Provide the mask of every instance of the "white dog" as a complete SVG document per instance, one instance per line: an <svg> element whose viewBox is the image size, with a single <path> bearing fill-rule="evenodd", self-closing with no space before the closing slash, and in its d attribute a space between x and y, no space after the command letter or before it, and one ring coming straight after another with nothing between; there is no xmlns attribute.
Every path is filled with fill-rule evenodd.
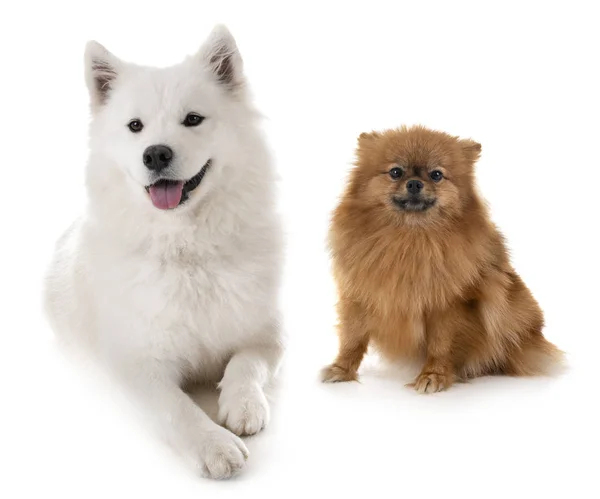
<svg viewBox="0 0 600 499"><path fill-rule="evenodd" d="M85 56L85 75L91 98L90 156L85 175L89 201L86 212L59 241L46 284L46 307L52 324L59 336L82 345L109 363L130 392L167 432L170 441L210 478L226 478L243 468L249 453L237 435L257 434L269 420L269 407L262 388L278 367L282 351L279 329L277 299L281 262L281 229L274 205L274 175L269 154L257 126L259 116L250 103L237 45L225 27L216 27L198 53L176 66L161 69L142 67L121 61L96 42L89 42ZM219 381L219 420L228 430L216 424L181 390L187 380Z"/></svg>

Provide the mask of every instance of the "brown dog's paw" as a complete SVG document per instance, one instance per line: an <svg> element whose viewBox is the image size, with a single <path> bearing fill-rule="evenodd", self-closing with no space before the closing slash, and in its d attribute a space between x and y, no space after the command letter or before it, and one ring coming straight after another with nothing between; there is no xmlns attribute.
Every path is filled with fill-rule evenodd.
<svg viewBox="0 0 600 499"><path fill-rule="evenodd" d="M452 383L452 378L449 376L444 374L429 372L422 372L415 380L415 381L407 386L414 388L419 394L427 394L442 391L448 389Z"/></svg>
<svg viewBox="0 0 600 499"><path fill-rule="evenodd" d="M353 381L357 381L358 379L356 372L351 372L335 364L330 365L325 367L321 370L321 378L322 382L327 383L344 382Z"/></svg>

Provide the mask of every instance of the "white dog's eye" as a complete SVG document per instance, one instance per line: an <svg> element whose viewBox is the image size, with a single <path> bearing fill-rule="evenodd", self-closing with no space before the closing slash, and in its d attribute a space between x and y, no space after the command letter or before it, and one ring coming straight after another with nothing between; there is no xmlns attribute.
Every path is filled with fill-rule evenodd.
<svg viewBox="0 0 600 499"><path fill-rule="evenodd" d="M133 119L127 125L131 132L136 133L140 132L143 128L143 123L138 119Z"/></svg>
<svg viewBox="0 0 600 499"><path fill-rule="evenodd" d="M185 118L182 123L184 126L189 127L194 127L200 125L205 118L202 116L196 113L189 113Z"/></svg>

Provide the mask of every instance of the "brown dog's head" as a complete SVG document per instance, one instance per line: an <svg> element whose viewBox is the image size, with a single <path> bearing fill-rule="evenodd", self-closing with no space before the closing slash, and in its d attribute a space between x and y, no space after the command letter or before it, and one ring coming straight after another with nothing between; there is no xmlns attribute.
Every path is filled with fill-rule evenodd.
<svg viewBox="0 0 600 499"><path fill-rule="evenodd" d="M474 194L473 166L480 154L481 148L480 144L419 126L361 134L358 141L357 158L357 167L354 171L349 192L352 197L373 206L377 206L388 213L407 222L417 223L431 221L438 221L443 217L457 217Z"/></svg>

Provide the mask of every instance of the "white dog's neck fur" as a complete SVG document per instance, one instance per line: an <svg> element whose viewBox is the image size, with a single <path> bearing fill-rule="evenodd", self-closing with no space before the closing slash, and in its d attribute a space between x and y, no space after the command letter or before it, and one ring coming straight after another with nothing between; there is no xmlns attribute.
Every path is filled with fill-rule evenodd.
<svg viewBox="0 0 600 499"><path fill-rule="evenodd" d="M93 41L86 49L86 78L91 98L90 155L86 172L88 206L82 218L61 238L47 279L46 304L51 323L59 335L103 354L136 399L155 418L175 446L209 476L222 478L235 474L244 464L248 452L237 436L212 422L181 390L181 381L192 376L220 383L219 420L236 434L256 434L268 421L269 408L262 389L278 366L281 350L277 303L281 258L281 231L274 204L274 176L269 153L257 125L258 115L250 103L238 48L226 28L216 28L198 53L176 66L160 69L142 67L123 62ZM198 186L177 199L178 205L162 204L148 194L154 186L191 185L210 159L210 166ZM173 151L167 165L147 164L147 151L160 145ZM191 113L205 118L192 126L186 120Z"/></svg>

